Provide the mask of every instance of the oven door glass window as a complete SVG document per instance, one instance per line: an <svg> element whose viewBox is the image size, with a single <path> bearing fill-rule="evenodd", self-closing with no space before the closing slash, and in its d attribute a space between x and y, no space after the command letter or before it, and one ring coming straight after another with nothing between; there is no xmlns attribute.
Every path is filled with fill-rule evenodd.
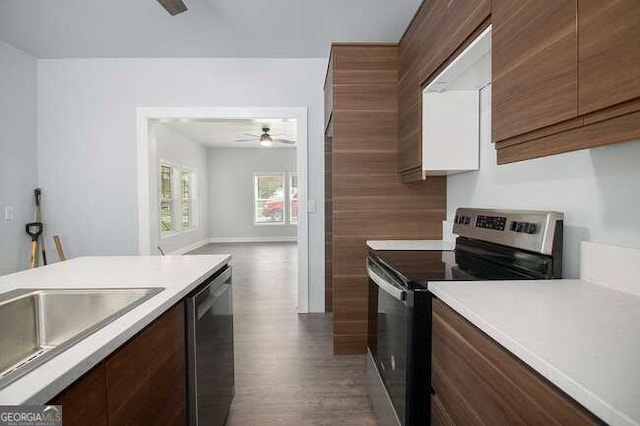
<svg viewBox="0 0 640 426"><path fill-rule="evenodd" d="M404 301L400 300L382 288L378 286L378 302L376 324L377 331L376 336L377 344L373 355L378 369L390 397L398 418L404 423L406 407L407 371L407 360L409 341L409 329L411 310Z"/></svg>

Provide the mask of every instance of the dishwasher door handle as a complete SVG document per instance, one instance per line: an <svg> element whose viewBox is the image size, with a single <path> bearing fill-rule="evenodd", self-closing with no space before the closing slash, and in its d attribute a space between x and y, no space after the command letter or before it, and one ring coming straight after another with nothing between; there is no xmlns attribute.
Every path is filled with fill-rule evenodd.
<svg viewBox="0 0 640 426"><path fill-rule="evenodd" d="M215 303L226 291L230 289L231 284L225 283L218 288L214 294L210 295L203 300L198 303L197 308L197 320L201 319L211 308Z"/></svg>

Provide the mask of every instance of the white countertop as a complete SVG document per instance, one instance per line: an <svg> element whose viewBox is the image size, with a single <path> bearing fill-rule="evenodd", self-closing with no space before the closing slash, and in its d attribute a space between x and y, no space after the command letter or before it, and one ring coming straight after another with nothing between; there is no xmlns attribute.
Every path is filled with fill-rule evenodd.
<svg viewBox="0 0 640 426"><path fill-rule="evenodd" d="M429 283L429 289L433 294L600 418L611 425L640 425L640 298L581 280L541 281L441 282Z"/></svg>
<svg viewBox="0 0 640 426"><path fill-rule="evenodd" d="M47 402L181 299L230 260L229 255L199 255L195 256L167 256L83 257L5 276L0 276L0 293L20 288L84 288L165 287L163 291L133 309L101 329L87 337L44 364L0 390L0 405L42 404Z"/></svg>
<svg viewBox="0 0 640 426"><path fill-rule="evenodd" d="M369 240L366 242L368 247L374 250L387 251L406 251L410 250L441 251L453 250L455 244L441 240Z"/></svg>

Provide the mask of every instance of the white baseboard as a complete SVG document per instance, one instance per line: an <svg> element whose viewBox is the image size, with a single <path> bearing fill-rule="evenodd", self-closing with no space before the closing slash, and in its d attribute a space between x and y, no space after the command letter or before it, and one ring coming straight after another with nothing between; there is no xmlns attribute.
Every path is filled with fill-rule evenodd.
<svg viewBox="0 0 640 426"><path fill-rule="evenodd" d="M202 240L192 244L167 253L167 254L172 255L182 255L186 253L206 245L210 243L209 239L205 239L203 240Z"/></svg>
<svg viewBox="0 0 640 426"><path fill-rule="evenodd" d="M226 237L224 238L212 238L208 241L211 243L257 243L280 242L296 242L298 237Z"/></svg>
<svg viewBox="0 0 640 426"><path fill-rule="evenodd" d="M296 242L298 237L229 237L227 238L213 238L202 240L187 246L165 253L168 255L182 255L191 251L197 249L210 243L259 243L282 242Z"/></svg>

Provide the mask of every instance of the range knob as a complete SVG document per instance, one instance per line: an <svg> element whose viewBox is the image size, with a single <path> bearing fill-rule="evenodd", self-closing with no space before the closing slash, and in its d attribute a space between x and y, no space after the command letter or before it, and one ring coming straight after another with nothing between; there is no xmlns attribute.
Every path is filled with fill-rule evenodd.
<svg viewBox="0 0 640 426"><path fill-rule="evenodd" d="M528 234L534 234L537 232L537 228L536 224L532 223L527 223L524 229L524 233L525 232Z"/></svg>

